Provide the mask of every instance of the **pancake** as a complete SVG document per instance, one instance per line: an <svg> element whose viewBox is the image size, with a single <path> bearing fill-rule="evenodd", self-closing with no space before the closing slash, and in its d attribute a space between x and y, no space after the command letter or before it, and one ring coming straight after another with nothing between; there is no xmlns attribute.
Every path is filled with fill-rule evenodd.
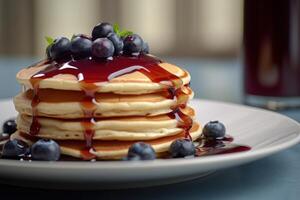
<svg viewBox="0 0 300 200"><path fill-rule="evenodd" d="M156 92L164 89L168 87L167 85L153 82L145 75L137 70L133 72L125 74L112 79L108 82L96 82L92 84L100 87L97 88L97 92L102 92L106 93L111 92L119 94L143 94ZM66 90L81 91L82 87L78 80L78 77L70 74L60 74L53 77L44 79L39 83L39 88L48 88L60 90ZM36 74L40 71L46 69L50 65L44 61L43 61L38 64L32 67L26 68L17 73L16 77L18 82L23 85L27 88L33 88L30 80L32 76ZM162 62L158 64L167 71L177 76L181 79L180 87L189 83L190 81L190 76L188 72L176 66L169 63Z"/></svg>
<svg viewBox="0 0 300 200"><path fill-rule="evenodd" d="M167 115L159 115L161 116L149 117L142 116L138 117L126 117L95 119L91 130L95 131L93 138L95 140L149 140L177 134L183 131L182 127L178 127L178 121L173 116ZM36 136L41 138L45 138L65 140L84 140L85 129L82 126L83 119L71 120L63 120L51 118L39 118L39 123L41 128ZM17 122L19 131L29 134L32 121L32 117L25 115L19 115ZM187 107L181 111L194 118L194 109Z"/></svg>
<svg viewBox="0 0 300 200"><path fill-rule="evenodd" d="M181 138L188 138L195 140L201 133L201 126L193 120L195 116L194 110L187 106L189 100L193 98L193 91L189 88L190 78L189 73L179 67L162 61L150 55L141 54L137 56L129 56L125 55L115 56L110 60L90 58L60 62L46 60L22 70L17 75L17 80L23 86L23 91L14 98L15 109L19 112L17 132L12 135L11 139L17 138L25 141L30 145L40 138L51 139L55 140L60 146L62 154L78 158L89 159L119 159L126 156L129 147L135 142L143 141L152 145L158 156L166 153L174 140Z"/></svg>
<svg viewBox="0 0 300 200"><path fill-rule="evenodd" d="M97 157L97 159L108 160L120 159L126 156L130 145L138 141L93 141L93 149L95 150L89 152ZM162 155L168 151L169 147L174 140L186 137L182 132L176 135L165 137L153 140L148 140L143 142L151 144L158 156ZM83 158L81 150L85 148L85 143L78 141L62 141L56 140L60 146L62 154L78 158ZM30 145L36 140L32 137L28 137L28 135L23 134L18 131L12 135L10 139L18 139L22 140ZM198 123L194 123L194 124L190 132L190 134L193 140L197 139L201 133L201 128Z"/></svg>
<svg viewBox="0 0 300 200"><path fill-rule="evenodd" d="M152 116L164 114L171 112L170 108L178 104L178 99L169 99L164 92L160 92L156 93L139 95L119 95L108 93L97 94L93 103L94 109L93 113L94 117L130 116ZM76 118L84 118L85 114L80 101L82 101L81 95L83 94L79 92L50 90L45 91L41 90L41 102L37 105L36 114L38 116L61 118L65 119ZM18 94L14 99L14 104L17 111L22 114L32 115L32 105L31 107L32 97L31 90ZM187 87L183 88L190 91L188 99L193 99L193 92Z"/></svg>

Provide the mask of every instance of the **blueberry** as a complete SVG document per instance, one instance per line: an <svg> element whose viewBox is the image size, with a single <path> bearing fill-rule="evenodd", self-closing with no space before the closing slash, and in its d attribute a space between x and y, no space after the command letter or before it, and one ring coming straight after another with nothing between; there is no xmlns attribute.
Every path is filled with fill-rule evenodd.
<svg viewBox="0 0 300 200"><path fill-rule="evenodd" d="M49 50L50 53L49 54L53 60L59 61L63 60L67 60L70 59L71 53L70 49L71 45L69 39L64 37L60 37L56 39L55 39Z"/></svg>
<svg viewBox="0 0 300 200"><path fill-rule="evenodd" d="M178 139L174 141L173 141L170 147L169 151L172 157L174 158L178 158L183 157L190 156L194 155L196 151L195 152L195 147L193 143L193 142L188 139Z"/></svg>
<svg viewBox="0 0 300 200"><path fill-rule="evenodd" d="M17 139L13 139L8 141L4 144L2 152L2 156L6 158L18 158L23 156L29 152L29 148L27 144L26 143L22 141Z"/></svg>
<svg viewBox="0 0 300 200"><path fill-rule="evenodd" d="M10 119L6 121L5 121L2 127L2 131L5 133L9 134L10 135L15 132L16 132L17 128L17 124L15 119Z"/></svg>
<svg viewBox="0 0 300 200"><path fill-rule="evenodd" d="M90 39L84 37L78 36L76 37L74 37L71 42L71 46L70 49L72 54L75 59L79 59L84 58L91 56L91 52L92 42Z"/></svg>
<svg viewBox="0 0 300 200"><path fill-rule="evenodd" d="M48 45L46 49L46 53L47 59L51 59L49 60L53 59L51 57L51 52L50 52L52 45Z"/></svg>
<svg viewBox="0 0 300 200"><path fill-rule="evenodd" d="M87 39L92 40L91 36L84 34L75 34L72 36L72 40L77 37L79 37Z"/></svg>
<svg viewBox="0 0 300 200"><path fill-rule="evenodd" d="M107 23L100 23L94 27L92 33L92 39L95 40L98 38L102 38L107 37L109 33L113 32L113 28L111 24Z"/></svg>
<svg viewBox="0 0 300 200"><path fill-rule="evenodd" d="M113 43L115 50L115 55L119 55L122 52L123 48L123 41L117 34L112 32L113 33L108 33L110 34L106 37Z"/></svg>
<svg viewBox="0 0 300 200"><path fill-rule="evenodd" d="M124 47L123 49L124 53L130 55L134 53L138 53L142 51L143 44L143 40L142 39L139 35L135 34L131 35L130 35L125 38L123 42L124 42Z"/></svg>
<svg viewBox="0 0 300 200"><path fill-rule="evenodd" d="M112 42L109 39L105 38L99 38L94 41L93 40L92 49L92 55L97 58L105 58L113 56L114 52L114 46Z"/></svg>
<svg viewBox="0 0 300 200"><path fill-rule="evenodd" d="M54 161L55 161L59 160L60 156L60 148L58 144L54 141L50 139L41 139L39 140L31 146L31 150L32 158L35 160Z"/></svg>
<svg viewBox="0 0 300 200"><path fill-rule="evenodd" d="M142 51L143 53L148 54L149 52L149 46L147 42L144 42L143 44Z"/></svg>
<svg viewBox="0 0 300 200"><path fill-rule="evenodd" d="M224 124L218 121L211 121L205 125L202 132L203 135L208 138L221 138L225 136L226 129L225 128Z"/></svg>
<svg viewBox="0 0 300 200"><path fill-rule="evenodd" d="M131 154L129 155L122 160L129 161L135 161L142 160L140 156L136 154Z"/></svg>
<svg viewBox="0 0 300 200"><path fill-rule="evenodd" d="M139 142L135 143L129 148L127 157L129 161L130 160L138 160L136 159L145 160L154 160L156 158L156 154L154 150L151 145L147 144L143 142Z"/></svg>

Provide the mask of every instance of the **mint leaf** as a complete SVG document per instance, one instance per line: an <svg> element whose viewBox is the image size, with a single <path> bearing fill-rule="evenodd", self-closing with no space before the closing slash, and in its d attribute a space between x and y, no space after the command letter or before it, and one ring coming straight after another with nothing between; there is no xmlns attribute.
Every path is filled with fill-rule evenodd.
<svg viewBox="0 0 300 200"><path fill-rule="evenodd" d="M54 41L55 40L51 37L47 36L45 38L48 44L48 46L51 45Z"/></svg>
<svg viewBox="0 0 300 200"><path fill-rule="evenodd" d="M124 30L120 32L120 37L126 37L133 34L133 32L132 31Z"/></svg>
<svg viewBox="0 0 300 200"><path fill-rule="evenodd" d="M120 30L119 26L116 22L113 26L113 29L116 34L119 34Z"/></svg>
<svg viewBox="0 0 300 200"><path fill-rule="evenodd" d="M113 26L113 29L116 34L120 37L125 37L129 35L131 35L134 33L131 31L125 30L121 30L118 24L116 22Z"/></svg>
<svg viewBox="0 0 300 200"><path fill-rule="evenodd" d="M73 34L71 38L71 42L76 36L76 34Z"/></svg>

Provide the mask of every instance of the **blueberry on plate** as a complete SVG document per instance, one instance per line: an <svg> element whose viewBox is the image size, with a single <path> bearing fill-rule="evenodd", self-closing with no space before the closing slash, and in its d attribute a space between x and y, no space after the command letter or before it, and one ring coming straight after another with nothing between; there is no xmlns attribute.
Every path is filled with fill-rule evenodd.
<svg viewBox="0 0 300 200"><path fill-rule="evenodd" d="M203 135L208 138L221 138L225 136L226 130L224 124L218 121L211 121L205 125L202 132Z"/></svg>
<svg viewBox="0 0 300 200"><path fill-rule="evenodd" d="M126 37L123 42L124 42L123 52L126 54L130 55L134 53L140 53L142 50L143 46L143 42L142 38L138 35L137 34L133 34Z"/></svg>
<svg viewBox="0 0 300 200"><path fill-rule="evenodd" d="M59 160L60 156L60 148L58 144L53 140L49 139L41 139L39 140L31 146L31 151L32 159L35 160L51 161L55 161Z"/></svg>
<svg viewBox="0 0 300 200"><path fill-rule="evenodd" d="M70 49L72 54L75 59L80 59L85 58L91 56L91 52L92 42L90 39L84 37L78 36L76 37L74 37L71 42L71 46Z"/></svg>
<svg viewBox="0 0 300 200"><path fill-rule="evenodd" d="M122 160L126 161L137 161L142 160L140 156L136 154L131 154L129 155Z"/></svg>
<svg viewBox="0 0 300 200"><path fill-rule="evenodd" d="M152 146L143 142L136 142L128 149L127 160L153 160L156 158L156 154L154 148L153 150Z"/></svg>
<svg viewBox="0 0 300 200"><path fill-rule="evenodd" d="M119 55L123 50L123 40L115 33L111 32L107 37L113 44L115 49L115 55Z"/></svg>
<svg viewBox="0 0 300 200"><path fill-rule="evenodd" d="M93 40L92 49L92 56L93 56L97 58L107 58L113 56L115 49L113 44L109 39L105 38L99 38L94 41Z"/></svg>
<svg viewBox="0 0 300 200"><path fill-rule="evenodd" d="M53 43L50 47L49 52L49 54L53 60L59 61L62 60L66 60L70 59L71 53L70 48L71 46L70 41L68 38L62 37L58 37L60 38L56 38Z"/></svg>
<svg viewBox="0 0 300 200"><path fill-rule="evenodd" d="M195 147L192 141L188 139L178 139L174 141L173 141L170 147L169 151L172 157L175 158L180 158L188 156L191 156L195 154L196 152Z"/></svg>
<svg viewBox="0 0 300 200"><path fill-rule="evenodd" d="M147 42L144 42L143 44L142 51L143 53L148 54L149 52L149 46Z"/></svg>
<svg viewBox="0 0 300 200"><path fill-rule="evenodd" d="M6 121L5 121L2 127L3 134L4 133L6 133L10 135L15 132L16 132L17 128L17 124L15 119L10 119Z"/></svg>
<svg viewBox="0 0 300 200"><path fill-rule="evenodd" d="M8 141L4 144L2 152L2 156L5 158L18 158L22 157L28 153L29 153L29 147L26 143L22 141L17 139L13 139Z"/></svg>
<svg viewBox="0 0 300 200"><path fill-rule="evenodd" d="M103 38L108 36L109 33L113 32L113 28L111 24L104 22L105 23L100 23L95 26L92 31L92 39L95 40L99 38Z"/></svg>

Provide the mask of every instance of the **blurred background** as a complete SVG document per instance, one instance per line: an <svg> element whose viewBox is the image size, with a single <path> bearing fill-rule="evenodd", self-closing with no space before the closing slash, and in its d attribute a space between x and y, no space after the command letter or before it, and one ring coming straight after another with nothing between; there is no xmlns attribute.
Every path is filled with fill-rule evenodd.
<svg viewBox="0 0 300 200"><path fill-rule="evenodd" d="M150 43L152 53L157 55L174 56L215 57L233 57L237 56L241 40L242 26L242 0L190 0L188 1L180 0L87 0L16 0L0 0L0 54L3 56L34 56L43 57L46 45L45 36L57 37L62 35L70 37L74 34L79 33L83 33L90 34L93 27L97 23L106 21L112 23L118 23L120 26L140 34L146 40Z"/></svg>
<svg viewBox="0 0 300 200"><path fill-rule="evenodd" d="M90 34L93 27L100 22L118 23L120 27L139 34L150 44L150 53L163 58L163 59L187 69L192 74L192 84L196 98L242 103L246 103L275 110L283 108L300 107L300 1L295 0L182 0L52 0L0 0L0 98L10 98L18 93L20 89L15 80L15 75L20 69L40 60L45 57L45 49L47 45L45 36L57 37L64 36L71 38L73 34L81 33Z"/></svg>

